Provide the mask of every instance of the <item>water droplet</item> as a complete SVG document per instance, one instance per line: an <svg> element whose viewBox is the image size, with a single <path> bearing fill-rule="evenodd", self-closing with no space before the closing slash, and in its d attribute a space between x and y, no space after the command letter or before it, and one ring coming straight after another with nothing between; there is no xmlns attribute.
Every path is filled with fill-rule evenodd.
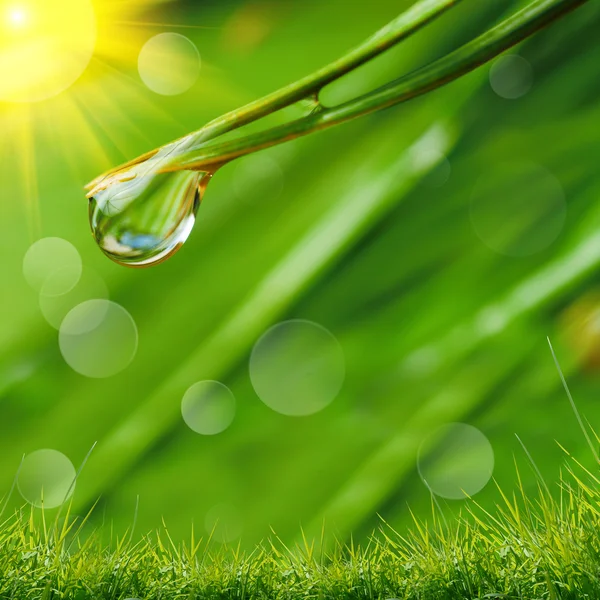
<svg viewBox="0 0 600 600"><path fill-rule="evenodd" d="M89 209L90 223L95 240L101 249L111 260L126 266L141 267L157 264L172 256L190 236L204 191L212 174L204 172L183 171L160 173L158 169L165 156L157 156L141 164L109 177L107 184L99 183L91 193Z"/></svg>

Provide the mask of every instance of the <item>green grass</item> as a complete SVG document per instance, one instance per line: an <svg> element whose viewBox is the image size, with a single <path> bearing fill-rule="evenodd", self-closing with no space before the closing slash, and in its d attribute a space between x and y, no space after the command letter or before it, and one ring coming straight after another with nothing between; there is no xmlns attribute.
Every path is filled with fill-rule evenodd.
<svg viewBox="0 0 600 600"><path fill-rule="evenodd" d="M88 599L161 599L280 598L415 599L536 598L600 598L600 478L571 456L555 491L539 478L537 496L527 495L517 468L517 492L508 494L497 488L498 503L493 511L487 511L471 498L456 516L432 498L432 516L427 522L415 519L409 532L399 533L384 523L365 545L337 544L331 551L323 552L320 540L287 547L275 533L252 552L222 546L209 539L197 541L192 531L189 543L174 543L166 526L134 543L130 534L116 538L107 525L93 531L87 530L87 519L56 519L50 523L19 510L0 525L0 598L26 600L59 598Z"/></svg>

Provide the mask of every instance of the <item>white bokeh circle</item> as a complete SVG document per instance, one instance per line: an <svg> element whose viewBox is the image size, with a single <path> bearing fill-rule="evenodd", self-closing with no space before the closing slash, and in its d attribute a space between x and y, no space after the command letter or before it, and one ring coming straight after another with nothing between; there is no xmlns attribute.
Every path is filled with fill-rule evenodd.
<svg viewBox="0 0 600 600"><path fill-rule="evenodd" d="M61 238L53 237L40 239L30 246L23 259L23 273L26 281L36 292L51 296L59 296L68 292L78 283L82 270L82 261L78 251L71 243Z"/></svg>
<svg viewBox="0 0 600 600"><path fill-rule="evenodd" d="M107 300L97 299L84 302L72 309L62 321L59 332L59 346L64 359L71 368L82 375L93 378L105 378L115 375L125 369L131 362L136 354L138 343L138 334L135 322L129 313L120 305Z"/></svg>
<svg viewBox="0 0 600 600"><path fill-rule="evenodd" d="M341 346L331 332L314 322L303 320L290 320L278 324L269 329L256 343L251 354L249 369L252 385L259 398L268 406L277 412L290 416L303 416L313 414L323 409L333 401L341 389L345 376L345 360Z"/></svg>
<svg viewBox="0 0 600 600"><path fill-rule="evenodd" d="M25 500L34 506L49 509L60 506L73 493L76 471L70 460L59 451L51 449L41 449L26 455L20 467L17 480L17 486L20 493Z"/></svg>
<svg viewBox="0 0 600 600"><path fill-rule="evenodd" d="M194 43L185 36L175 33L168 32L156 35L146 42L140 52L138 59L138 68L141 79L148 88L156 93L169 96L183 93L189 90L198 79L201 65L201 59L197 48Z"/></svg>
<svg viewBox="0 0 600 600"><path fill-rule="evenodd" d="M214 435L220 433L229 427L233 421L236 410L236 403L234 395L228 387L217 381L208 380L198 382L191 386L185 393L182 399L181 406L182 417L190 429L202 435Z"/></svg>
<svg viewBox="0 0 600 600"><path fill-rule="evenodd" d="M516 54L507 54L496 59L492 65L489 72L489 78L490 84L494 92L499 96L503 98L512 100L520 98L528 93L533 85L533 69L531 65L527 60Z"/></svg>
<svg viewBox="0 0 600 600"><path fill-rule="evenodd" d="M54 328L59 330L62 322L71 309L87 300L100 299L104 300L108 299L109 293L105 282L96 272L88 268L84 268L80 278L76 285L69 291L61 295L49 295L45 293L46 285L43 286L40 293L39 302L41 312L47 322ZM51 277L49 283L53 278Z"/></svg>
<svg viewBox="0 0 600 600"><path fill-rule="evenodd" d="M487 173L478 179L472 193L470 205L470 214L473 227L480 239L491 249L506 256L519 257L530 256L545 249L556 240L564 227L567 209L565 193L560 183L552 173L542 166L525 161L521 162L500 163L492 166Z"/></svg>
<svg viewBox="0 0 600 600"><path fill-rule="evenodd" d="M486 436L475 427L462 423L449 423L438 428L426 437L420 445L417 461L418 471L424 483L434 494L447 499L464 499L478 493L489 481L493 473L494 465L494 454L492 446Z"/></svg>

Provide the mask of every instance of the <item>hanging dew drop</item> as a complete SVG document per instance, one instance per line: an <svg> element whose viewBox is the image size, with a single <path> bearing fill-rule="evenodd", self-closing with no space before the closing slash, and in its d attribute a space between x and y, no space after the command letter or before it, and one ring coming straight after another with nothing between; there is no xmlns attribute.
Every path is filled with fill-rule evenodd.
<svg viewBox="0 0 600 600"><path fill-rule="evenodd" d="M194 226L197 212L207 185L214 173L202 171L162 171L166 161L186 145L184 140L163 149L157 154L93 182L89 198L89 216L91 228L96 242L105 255L115 262L129 267L143 267L155 265L168 259L185 243Z"/></svg>
<svg viewBox="0 0 600 600"><path fill-rule="evenodd" d="M149 266L160 263L174 254L183 244L191 233L202 196L210 175L204 172L183 171L171 173L154 174L112 184L90 197L89 212L91 228L98 246L112 260L123 265L135 267Z"/></svg>

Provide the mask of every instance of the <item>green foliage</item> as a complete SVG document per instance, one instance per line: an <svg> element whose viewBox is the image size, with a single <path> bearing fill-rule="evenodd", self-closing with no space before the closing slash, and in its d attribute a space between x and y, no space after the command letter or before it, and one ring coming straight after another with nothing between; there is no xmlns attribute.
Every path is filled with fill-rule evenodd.
<svg viewBox="0 0 600 600"><path fill-rule="evenodd" d="M385 523L366 545L339 544L330 552L324 553L320 544L306 541L290 549L275 535L250 552L220 546L209 539L197 541L193 532L188 543L174 543L166 527L134 544L130 535L106 541L107 527L86 532L86 521L64 519L63 525L40 523L18 511L0 525L0 598L26 600L69 598L74 600L139 598L145 600L180 598L193 599L294 599L306 598L349 599L448 599L507 598L592 599L600 596L600 488L600 479L573 460L555 498L543 481L539 479L537 496L531 497L521 485L516 494L505 494L498 488L500 503L490 512L469 499L463 513L447 520L444 509L432 501L432 517L428 523L415 519L409 534L399 534Z"/></svg>
<svg viewBox="0 0 600 600"><path fill-rule="evenodd" d="M339 56L413 3L409 0L379 0L360 11L339 0L289 0L262 45L246 54L224 44L221 30L185 30L199 47L206 67L197 87L182 97L158 98L140 85L134 65L126 76L97 61L73 91L83 112L60 113L53 104L30 108L36 115L33 148L24 166L15 150L23 140L12 133L11 114L3 115L2 220L3 317L1 327L0 489L7 489L23 454L43 448L57 448L78 465L96 439L99 443L76 486L73 511L81 516L101 497L101 506L89 518L98 525L105 515L121 535L130 523L137 495L141 501L134 540L166 518L174 541L187 538L191 521L205 534L205 516L215 504L230 503L239 508L243 522L242 549L250 551L273 527L288 545L298 538L300 522L311 539L326 521L328 538L366 540L377 524L377 513L402 532L408 519L407 501L418 516L428 513L430 498L414 467L420 441L440 424L454 420L475 424L489 437L496 454L495 476L506 490L513 486L512 453L519 448L513 434L518 432L549 482L557 478L556 434L579 458L586 449L560 389L544 337L551 336L585 418L599 422L598 373L589 367L564 332L564 314L596 285L600 256L598 81L600 6L593 1L515 49L534 68L534 86L521 100L503 100L490 89L486 67L415 102L256 155L271 159L283 172L283 187L252 178L251 162L226 165L211 181L192 237L174 260L149 271L130 271L113 265L99 252L89 234L82 185L99 172L201 126L212 118L295 80ZM67 238L107 283L111 298L132 313L140 332L139 352L128 370L108 380L91 380L74 373L61 358L55 334L40 314L38 298L23 281L21 260L35 238L53 235ZM259 401L248 380L248 356L256 340L272 324L287 318L310 318L331 330L345 349L348 378L340 396L324 412L304 420L275 414ZM519 259L496 254L473 233L468 207L477 180L511 162L542 164L562 183L567 201L567 220L560 236L545 252ZM447 53L525 3L508 0L465 0L423 31L327 91L337 103L385 83ZM180 401L187 387L202 379L218 379L233 389L239 409L232 427L216 437L193 434L181 420ZM427 170L412 171L414 143L433 130L453 170L442 187L432 186ZM147 19L228 25L245 2L189 2L185 14L152 14ZM529 234L528 213L514 212L506 221ZM491 484L475 497L487 509L494 502ZM435 368L419 371L417 357L438 357ZM500 207L507 199L498 188L489 197ZM528 495L536 486L524 481Z"/></svg>

